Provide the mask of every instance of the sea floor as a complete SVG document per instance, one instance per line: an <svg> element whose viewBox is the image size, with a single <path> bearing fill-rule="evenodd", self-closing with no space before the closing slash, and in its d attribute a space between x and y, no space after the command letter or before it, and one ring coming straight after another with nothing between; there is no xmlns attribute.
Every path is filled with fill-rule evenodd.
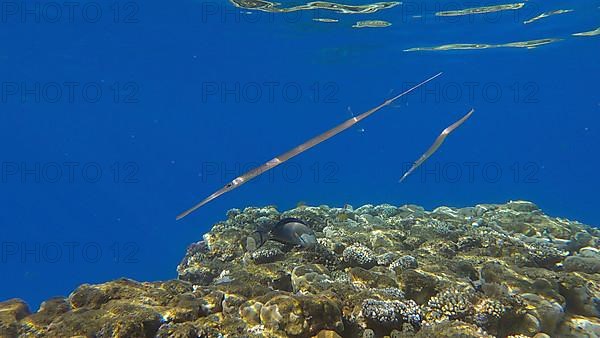
<svg viewBox="0 0 600 338"><path fill-rule="evenodd" d="M215 224L202 240L191 245L177 270L179 279L161 282L138 282L126 278L97 285L82 285L65 298L48 299L34 314L22 300L14 299L0 303L0 337L11 337L294 337L600 337L600 230L578 222L547 216L533 202L515 201L500 205L480 205L464 208L440 207L430 212L412 204L399 207L388 205L337 208L301 206L281 213L272 207L229 210L226 221ZM256 230L267 228L284 217L295 217L305 222L314 232L318 242L315 246L303 247L271 240L257 241Z"/></svg>

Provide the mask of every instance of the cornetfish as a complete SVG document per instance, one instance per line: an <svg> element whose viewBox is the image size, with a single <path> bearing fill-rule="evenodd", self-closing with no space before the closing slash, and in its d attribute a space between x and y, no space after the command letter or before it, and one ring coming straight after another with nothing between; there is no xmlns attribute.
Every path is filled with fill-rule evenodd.
<svg viewBox="0 0 600 338"><path fill-rule="evenodd" d="M204 205L226 193L237 188L250 180L300 154L307 150L349 128L355 124L383 108L389 105L401 97L413 91L440 76L442 71L390 99L385 101L379 105L357 116L351 118L331 129L280 155L272 159L260 166L249 171L234 179L223 187L212 194L192 207L176 216L176 220L180 220Z"/></svg>

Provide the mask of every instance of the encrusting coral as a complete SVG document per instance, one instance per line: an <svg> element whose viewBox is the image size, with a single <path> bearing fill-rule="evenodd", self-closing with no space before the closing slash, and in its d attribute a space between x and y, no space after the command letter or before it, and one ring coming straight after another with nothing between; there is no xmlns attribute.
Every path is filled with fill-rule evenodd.
<svg viewBox="0 0 600 338"><path fill-rule="evenodd" d="M600 328L600 230L577 222L546 216L533 202L515 201L500 205L487 204L464 208L440 207L430 212L413 205L397 207L388 205L337 208L302 206L281 213L273 207L237 209L227 212L227 220L215 224L202 240L191 245L178 268L178 279L164 282L139 282L123 279L97 285L82 285L65 298L50 298L33 314L23 301L15 299L0 303L0 337L52 337L75 336L102 337L501 337L564 337L597 336ZM256 230L268 227L287 217L294 217L303 221L316 233L317 245L310 248L256 238Z"/></svg>

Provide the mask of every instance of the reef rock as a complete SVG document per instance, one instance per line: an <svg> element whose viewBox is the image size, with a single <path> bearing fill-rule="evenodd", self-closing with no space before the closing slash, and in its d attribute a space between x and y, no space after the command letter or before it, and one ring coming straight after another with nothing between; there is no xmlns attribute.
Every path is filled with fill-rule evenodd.
<svg viewBox="0 0 600 338"><path fill-rule="evenodd" d="M219 223L190 246L177 269L179 279L162 282L139 282L123 279L96 285L82 285L68 296L49 299L33 314L23 301L15 299L0 302L0 337L52 337L75 336L100 337L320 337L586 337L600 337L600 230L580 223L547 216L532 202L514 201L500 205L485 204L464 208L441 207L429 212L418 206L367 205L359 207L302 206L281 213L274 207L234 209L227 213L227 219ZM305 222L317 236L317 245L309 248L266 240L256 235L258 230L268 229L284 217L296 217Z"/></svg>

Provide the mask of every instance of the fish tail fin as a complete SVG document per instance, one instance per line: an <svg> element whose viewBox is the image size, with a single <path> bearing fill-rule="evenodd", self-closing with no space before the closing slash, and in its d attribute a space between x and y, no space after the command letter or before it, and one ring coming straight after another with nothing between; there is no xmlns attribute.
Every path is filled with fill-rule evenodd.
<svg viewBox="0 0 600 338"><path fill-rule="evenodd" d="M262 247L267 240L269 231L265 229L258 229L253 232L252 235L258 235L258 237L259 241L258 241L256 249Z"/></svg>

